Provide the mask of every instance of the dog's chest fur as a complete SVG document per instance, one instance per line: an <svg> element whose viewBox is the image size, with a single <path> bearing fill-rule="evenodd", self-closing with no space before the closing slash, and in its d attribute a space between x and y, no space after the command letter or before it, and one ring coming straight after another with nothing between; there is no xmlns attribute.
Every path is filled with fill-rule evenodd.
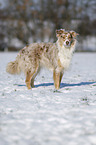
<svg viewBox="0 0 96 145"><path fill-rule="evenodd" d="M58 51L58 56L60 60L62 67L64 67L64 69L68 69L68 67L69 67L72 56L73 52L72 54L72 48L70 49L63 47L65 46L62 47L58 46L59 52Z"/></svg>

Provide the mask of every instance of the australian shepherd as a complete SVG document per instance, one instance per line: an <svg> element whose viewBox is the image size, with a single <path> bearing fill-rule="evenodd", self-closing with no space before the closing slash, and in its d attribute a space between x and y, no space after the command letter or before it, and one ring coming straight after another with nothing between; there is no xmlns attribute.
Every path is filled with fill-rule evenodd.
<svg viewBox="0 0 96 145"><path fill-rule="evenodd" d="M13 74L19 74L22 70L25 74L26 78L26 85L28 89L31 89L31 87L34 87L34 80L36 76L42 67L43 66L47 67L48 68L53 71L53 75L54 85L56 89L58 89L60 88L60 84L63 76L64 71L68 69L73 53L75 49L76 40L76 36L79 35L74 31L66 31L63 29L59 29L61 30L56 30L56 33L57 39L56 43L49 43L51 42L45 43L33 43L24 47L18 54L15 61L8 63L6 70L8 73Z"/></svg>

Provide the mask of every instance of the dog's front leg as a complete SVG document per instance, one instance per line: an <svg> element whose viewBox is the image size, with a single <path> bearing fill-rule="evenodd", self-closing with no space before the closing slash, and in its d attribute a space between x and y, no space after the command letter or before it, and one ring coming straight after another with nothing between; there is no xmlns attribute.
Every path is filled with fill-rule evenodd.
<svg viewBox="0 0 96 145"><path fill-rule="evenodd" d="M63 76L63 72L61 72L60 75L60 84Z"/></svg>
<svg viewBox="0 0 96 145"><path fill-rule="evenodd" d="M53 74L54 84L56 89L59 89L60 87L60 72L58 72L54 71Z"/></svg>

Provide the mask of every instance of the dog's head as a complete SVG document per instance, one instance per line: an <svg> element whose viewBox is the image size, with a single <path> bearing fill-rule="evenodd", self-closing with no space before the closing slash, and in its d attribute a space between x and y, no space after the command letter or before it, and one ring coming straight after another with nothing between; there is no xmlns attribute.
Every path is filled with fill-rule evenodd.
<svg viewBox="0 0 96 145"><path fill-rule="evenodd" d="M65 47L66 48L70 48L73 44L74 46L74 42L76 41L76 36L79 35L79 34L74 31L66 31L63 29L59 29L61 30L56 30L56 35L59 41L60 45Z"/></svg>

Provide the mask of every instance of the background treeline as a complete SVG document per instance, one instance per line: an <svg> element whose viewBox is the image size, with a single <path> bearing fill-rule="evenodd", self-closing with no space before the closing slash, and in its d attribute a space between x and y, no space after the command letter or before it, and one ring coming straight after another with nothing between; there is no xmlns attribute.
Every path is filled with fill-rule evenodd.
<svg viewBox="0 0 96 145"><path fill-rule="evenodd" d="M43 41L46 42L50 41L52 42L56 41L55 30L61 28L65 28L66 30L70 30L72 29L76 31L80 34L79 39L78 51L79 50L84 50L86 45L86 42L90 40L92 44L92 45L95 49L96 35L96 0L44 0L7 0L3 8L1 2L0 15L0 50L16 50L20 49L24 46L29 43L35 42L39 42ZM83 41L85 38L85 43ZM91 47L90 45L90 49L91 51Z"/></svg>

